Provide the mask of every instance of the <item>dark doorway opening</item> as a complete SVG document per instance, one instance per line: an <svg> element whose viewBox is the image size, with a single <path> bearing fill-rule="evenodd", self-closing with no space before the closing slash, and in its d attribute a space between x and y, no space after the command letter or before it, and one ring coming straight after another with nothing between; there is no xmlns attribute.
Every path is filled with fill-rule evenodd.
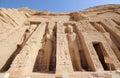
<svg viewBox="0 0 120 78"><path fill-rule="evenodd" d="M103 51L101 45L102 47L101 43L93 43L93 46L96 52L101 63L104 69L105 70L109 70L109 69L106 63L105 62Z"/></svg>

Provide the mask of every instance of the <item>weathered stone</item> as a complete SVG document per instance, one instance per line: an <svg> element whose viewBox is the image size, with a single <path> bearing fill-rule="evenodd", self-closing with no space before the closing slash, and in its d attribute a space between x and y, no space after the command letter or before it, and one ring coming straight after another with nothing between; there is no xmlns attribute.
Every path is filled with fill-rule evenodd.
<svg viewBox="0 0 120 78"><path fill-rule="evenodd" d="M54 13L47 10L42 12L37 11L26 8L17 9L3 8L0 9L0 72L6 72L10 74L10 78L94 78L106 78L104 77L118 78L120 77L119 73L120 67L120 5L103 5L76 12L70 12ZM1 73L0 76L4 77L5 75Z"/></svg>

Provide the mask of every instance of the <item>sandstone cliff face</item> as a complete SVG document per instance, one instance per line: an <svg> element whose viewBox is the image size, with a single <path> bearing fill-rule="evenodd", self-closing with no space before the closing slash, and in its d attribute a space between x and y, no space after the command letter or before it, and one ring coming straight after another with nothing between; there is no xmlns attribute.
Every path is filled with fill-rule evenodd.
<svg viewBox="0 0 120 78"><path fill-rule="evenodd" d="M87 74L78 74L81 72L94 72L92 71L99 73L101 70L104 74L105 71L116 70L120 70L120 5L114 5L110 4L112 5L107 5L99 6L91 8L81 11L75 12L57 13L53 13L47 10L43 12L40 12L36 10L31 10L27 8L14 9L12 8L0 8L0 71L2 72L6 72L10 73L11 78L23 76L26 77L26 75L31 77L32 78L36 78L40 76L41 78L46 76L48 78L48 77L52 78L52 77L56 78L63 73L71 73L69 78L79 78L76 76L78 76L85 78L94 76L88 73ZM55 75L47 74L47 73L57 74ZM101 75L101 78L104 78L104 75ZM110 63L111 67L110 68L108 63ZM45 74L40 74L40 73L44 73Z"/></svg>

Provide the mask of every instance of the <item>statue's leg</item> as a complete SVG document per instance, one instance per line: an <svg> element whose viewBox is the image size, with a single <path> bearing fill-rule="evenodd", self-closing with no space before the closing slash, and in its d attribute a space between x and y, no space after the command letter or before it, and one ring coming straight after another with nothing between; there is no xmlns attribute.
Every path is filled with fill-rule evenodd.
<svg viewBox="0 0 120 78"><path fill-rule="evenodd" d="M75 56L76 63L77 69L78 70L84 71L83 70L81 63L81 60L78 47L76 44L73 45L74 49L73 47Z"/></svg>

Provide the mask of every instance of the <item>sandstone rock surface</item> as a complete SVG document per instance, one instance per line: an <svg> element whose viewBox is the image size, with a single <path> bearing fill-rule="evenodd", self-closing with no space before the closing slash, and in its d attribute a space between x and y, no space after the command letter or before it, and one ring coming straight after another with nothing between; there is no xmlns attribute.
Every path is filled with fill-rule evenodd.
<svg viewBox="0 0 120 78"><path fill-rule="evenodd" d="M120 4L112 4L108 5L98 6L90 8L89 8L85 10L74 12L65 12L57 13L51 12L48 10L43 11L45 12L40 12L36 10L31 10L27 8L21 8L17 9L9 8L0 8L0 72L3 73L9 73L9 78L94 78L105 78L109 75L111 77L115 76L116 77L120 77L119 73L120 67Z"/></svg>

